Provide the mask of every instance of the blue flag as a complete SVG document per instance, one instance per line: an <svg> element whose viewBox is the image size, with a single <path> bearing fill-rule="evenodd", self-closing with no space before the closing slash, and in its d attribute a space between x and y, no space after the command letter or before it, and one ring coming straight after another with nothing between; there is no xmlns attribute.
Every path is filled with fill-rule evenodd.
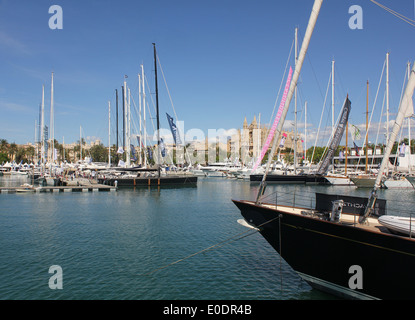
<svg viewBox="0 0 415 320"><path fill-rule="evenodd" d="M136 155L136 151L134 147L134 145L130 144L130 146L132 157L131 159L134 161L138 160L137 159Z"/></svg>
<svg viewBox="0 0 415 320"><path fill-rule="evenodd" d="M166 113L168 121L170 126L174 141L176 145L178 144L182 144L178 130L176 126L173 121L173 119L170 115Z"/></svg>
<svg viewBox="0 0 415 320"><path fill-rule="evenodd" d="M162 157L165 157L166 153L164 142L162 137L160 143L160 148Z"/></svg>
<svg viewBox="0 0 415 320"><path fill-rule="evenodd" d="M354 146L354 147L356 150L356 154L359 155L359 147L355 144L357 143L353 142Z"/></svg>

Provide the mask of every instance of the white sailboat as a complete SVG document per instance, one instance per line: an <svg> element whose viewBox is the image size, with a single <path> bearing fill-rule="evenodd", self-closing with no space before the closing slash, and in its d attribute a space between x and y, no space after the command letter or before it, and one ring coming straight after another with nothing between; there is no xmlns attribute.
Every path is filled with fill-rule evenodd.
<svg viewBox="0 0 415 320"><path fill-rule="evenodd" d="M50 130L51 136L50 143L51 145L49 155L50 155L49 162L49 175L45 175L46 183L46 184L50 186L54 186L57 185L58 180L54 175L55 166L56 154L54 143L54 74L52 71L51 80L51 99L50 120Z"/></svg>

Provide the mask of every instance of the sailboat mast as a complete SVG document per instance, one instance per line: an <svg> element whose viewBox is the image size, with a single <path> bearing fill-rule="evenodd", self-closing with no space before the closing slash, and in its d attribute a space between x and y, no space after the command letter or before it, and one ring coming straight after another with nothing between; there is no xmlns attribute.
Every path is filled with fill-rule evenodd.
<svg viewBox="0 0 415 320"><path fill-rule="evenodd" d="M158 148L157 146L158 152L158 175L160 178L160 166L161 158L160 147L160 143L159 116L159 111L158 94L158 90L157 71L157 56L155 43L153 43L154 53L154 57L155 77L155 83L156 99L156 103L157 123L157 142Z"/></svg>
<svg viewBox="0 0 415 320"><path fill-rule="evenodd" d="M126 157L126 165L129 166L130 164L130 155L129 134L129 105L127 99L127 89L126 78L127 76L124 77L123 95L124 115L124 136L125 140L124 144Z"/></svg>
<svg viewBox="0 0 415 320"><path fill-rule="evenodd" d="M332 134L334 133L334 129L335 125L334 121L334 111L335 99L334 95L335 93L334 76L334 70L335 62L336 61L332 60L332 78L331 82L332 86Z"/></svg>
<svg viewBox="0 0 415 320"><path fill-rule="evenodd" d="M348 125L349 125L347 120L346 127L346 140L345 157L345 169L344 173L347 177L347 168L348 152Z"/></svg>
<svg viewBox="0 0 415 320"><path fill-rule="evenodd" d="M294 174L298 173L297 172L297 85L295 88L295 93L294 97L295 103L294 118L295 116L294 123L294 141L293 139L294 145ZM295 66L297 65L298 57L298 28L295 28Z"/></svg>
<svg viewBox="0 0 415 320"><path fill-rule="evenodd" d="M80 124L80 161L82 161L82 128Z"/></svg>
<svg viewBox="0 0 415 320"><path fill-rule="evenodd" d="M304 132L304 162L308 161L307 160L307 101L305 101L305 115Z"/></svg>
<svg viewBox="0 0 415 320"><path fill-rule="evenodd" d="M363 216L359 220L360 223L365 223L368 217L373 210L377 197L377 190L379 189L383 174L389 162L389 158L394 143L401 129L402 124L408 108L411 102L415 87L415 63L414 63L404 94L400 103L398 114L395 121L391 134L389 138L388 143L385 149L383 157L373 189Z"/></svg>
<svg viewBox="0 0 415 320"><path fill-rule="evenodd" d="M44 164L45 160L45 150L44 139L45 141L44 132L44 85L42 85L42 94L41 113L41 152L41 163Z"/></svg>
<svg viewBox="0 0 415 320"><path fill-rule="evenodd" d="M138 96L139 104L139 147L139 164L142 165L142 150L141 146L142 136L142 110L141 95L142 97L141 90L141 77L139 73L138 76L138 88L139 92Z"/></svg>
<svg viewBox="0 0 415 320"><path fill-rule="evenodd" d="M38 151L37 135L38 127L38 123L36 119L35 120L34 133L34 137L35 153L35 163L37 163Z"/></svg>
<svg viewBox="0 0 415 320"><path fill-rule="evenodd" d="M366 106L366 139L365 143L366 147L366 157L365 172L367 175L368 169L368 113L369 115L368 109L369 85L369 81L367 81L367 89Z"/></svg>
<svg viewBox="0 0 415 320"><path fill-rule="evenodd" d="M142 87L142 93L143 113L143 132L144 136L143 139L144 153L143 151L144 159L144 167L148 166L147 165L147 159L146 155L147 147L146 140L147 140L146 121L146 103L145 84L144 69L143 65L141 65L141 69Z"/></svg>
<svg viewBox="0 0 415 320"><path fill-rule="evenodd" d="M256 202L258 205L260 196L264 193L265 189L267 173L268 173L276 148L279 136L280 136L285 119L288 112L288 106L289 106L295 90L300 73L310 41L313 32L321 7L323 0L315 0L310 17L303 41L300 51L298 61L294 71L292 82L291 82L288 94L280 120L278 124L273 143L269 157L267 163L265 172L263 176L257 197Z"/></svg>
<svg viewBox="0 0 415 320"><path fill-rule="evenodd" d="M127 129L126 144L127 142L126 151L127 149L126 155L127 159L126 160L126 165L130 167L131 161L131 115L131 107L130 109L131 103L131 97L130 88L128 88L128 92L127 111Z"/></svg>
<svg viewBox="0 0 415 320"><path fill-rule="evenodd" d="M387 130L386 135L386 145L388 145L389 139L389 53L387 53L386 56L386 118L387 116L386 126Z"/></svg>
<svg viewBox="0 0 415 320"><path fill-rule="evenodd" d="M53 73L52 71L51 82L51 113L50 118L51 116L50 122L51 140L51 163L54 162L54 90L53 77Z"/></svg>
<svg viewBox="0 0 415 320"><path fill-rule="evenodd" d="M410 160L412 159L411 152L411 117L408 117L408 137L409 149L409 153L408 170L409 174L411 174L411 165L412 161ZM410 63L408 60L407 67L407 75L409 81L410 73Z"/></svg>
<svg viewBox="0 0 415 320"><path fill-rule="evenodd" d="M118 135L119 137L118 130L118 91L119 90L115 89L116 97L116 158L118 163Z"/></svg>
<svg viewBox="0 0 415 320"><path fill-rule="evenodd" d="M336 61L332 60L332 99L332 135L334 135L335 127L334 117L335 103L335 79L334 75L335 71L334 65L335 67L335 62ZM333 156L332 163L332 171L334 174L334 158Z"/></svg>
<svg viewBox="0 0 415 320"><path fill-rule="evenodd" d="M260 156L261 148L261 142L262 138L261 129L261 115L259 112L258 125L258 132L257 139L258 137L257 146L257 155Z"/></svg>
<svg viewBox="0 0 415 320"><path fill-rule="evenodd" d="M39 118L37 123L35 123L35 140L36 152L35 156L36 162L37 164L39 161L40 150L41 144L41 108L42 106L40 102L39 107Z"/></svg>
<svg viewBox="0 0 415 320"><path fill-rule="evenodd" d="M108 101L108 143L109 141L108 146L108 167L112 166L111 165L111 156L110 149L111 151L110 136L110 128L111 122L110 118L111 110L110 101Z"/></svg>
<svg viewBox="0 0 415 320"><path fill-rule="evenodd" d="M122 93L123 99L122 97L123 107L123 151L125 151L125 89L126 91L125 86L122 86Z"/></svg>

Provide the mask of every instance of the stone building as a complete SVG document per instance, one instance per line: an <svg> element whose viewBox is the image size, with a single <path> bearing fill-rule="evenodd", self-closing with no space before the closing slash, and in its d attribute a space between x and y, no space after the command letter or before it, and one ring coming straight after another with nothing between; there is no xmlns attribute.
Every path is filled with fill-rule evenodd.
<svg viewBox="0 0 415 320"><path fill-rule="evenodd" d="M228 154L238 154L238 149L239 151L240 159L244 162L248 159L252 158L256 159L260 154L270 131L269 125L261 124L257 119L255 115L249 126L246 117L245 117L242 129L238 129L238 133L228 140ZM283 148L277 148L276 154L280 153L283 158L286 151L289 150L294 150L294 138L295 134L293 129L290 131L283 131L280 137L278 137L278 144L280 144L282 135L286 135ZM299 158L302 157L303 151L303 144L299 132L297 135L297 154ZM268 150L271 150L275 136L269 146Z"/></svg>

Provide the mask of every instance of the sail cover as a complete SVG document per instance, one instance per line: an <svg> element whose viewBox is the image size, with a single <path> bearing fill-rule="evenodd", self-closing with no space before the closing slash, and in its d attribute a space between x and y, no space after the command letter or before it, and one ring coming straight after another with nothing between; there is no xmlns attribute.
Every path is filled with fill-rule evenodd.
<svg viewBox="0 0 415 320"><path fill-rule="evenodd" d="M342 113L339 122L333 135L331 140L327 154L323 161L321 163L317 173L322 175L326 173L331 162L333 158L335 152L342 138L348 119L350 113L351 105L350 99L346 98L345 102L342 109Z"/></svg>

